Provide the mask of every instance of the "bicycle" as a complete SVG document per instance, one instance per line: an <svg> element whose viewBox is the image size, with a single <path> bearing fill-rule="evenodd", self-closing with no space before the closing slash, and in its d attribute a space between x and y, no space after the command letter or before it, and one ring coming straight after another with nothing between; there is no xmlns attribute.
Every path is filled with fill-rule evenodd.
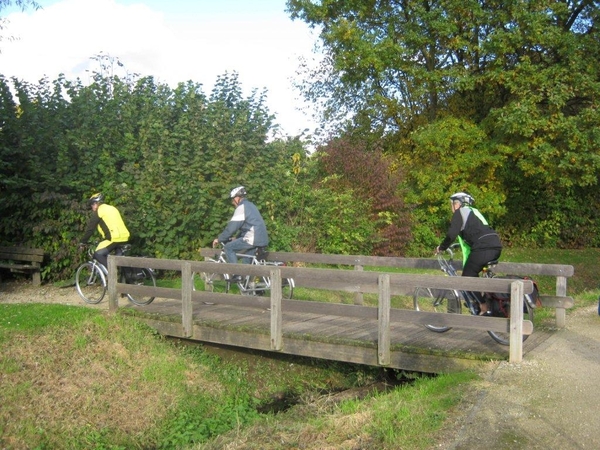
<svg viewBox="0 0 600 450"><path fill-rule="evenodd" d="M248 295L261 296L271 289L271 280L269 276L244 276L239 279L234 280L230 274L222 274L206 272L192 273L192 282L193 290L200 289L203 285L205 290L212 292L224 293L228 293L233 285L237 285L240 295ZM259 247L255 255L251 255L243 253L235 253L239 258L243 258L247 260L249 264L268 266L285 266L283 262L275 261L277 262L266 261L266 252L263 247ZM293 278L282 278L282 298L291 299L295 285ZM208 262L227 264L225 252L222 245L221 251L212 258L205 259ZM202 285L198 282L201 281Z"/></svg>
<svg viewBox="0 0 600 450"><path fill-rule="evenodd" d="M415 310L442 313L463 314L463 305L466 309L465 314L480 315L479 304L474 294L469 291L435 289L419 287L415 289L413 300ZM498 294L484 293L484 298L488 304L489 310L486 316L508 318L510 317L510 295L504 294ZM453 265L453 253L452 248L456 248L456 244L447 249L449 256L447 260L442 252L437 255L441 270L448 276L459 276ZM525 294L524 309L524 318L533 321L535 307L539 296L535 286L533 294ZM498 343L502 345L510 345L510 333L488 331L489 335ZM487 263L482 272L482 278L495 278L496 275L493 270L498 261L494 260ZM447 332L452 327L426 324L426 328L432 331L440 333ZM527 339L529 335L523 335L523 342Z"/></svg>
<svg viewBox="0 0 600 450"><path fill-rule="evenodd" d="M107 284L108 272L107 268L93 257L95 245L87 245L87 252L90 258L88 261L80 265L76 272L75 279L75 283L77 291L83 300L89 304L97 304L102 301L107 291ZM156 276L153 270L149 268L120 267L118 275L121 282L129 284L156 286ZM136 305L141 306L148 305L154 300L154 296L135 297L129 294L125 294L129 301ZM115 251L115 255L122 256L131 249L131 245L127 244L118 247Z"/></svg>

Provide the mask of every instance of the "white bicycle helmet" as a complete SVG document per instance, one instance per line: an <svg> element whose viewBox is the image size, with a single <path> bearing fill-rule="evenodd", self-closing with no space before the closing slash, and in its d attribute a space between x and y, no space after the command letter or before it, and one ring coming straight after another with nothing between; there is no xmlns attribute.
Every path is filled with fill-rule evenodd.
<svg viewBox="0 0 600 450"><path fill-rule="evenodd" d="M470 206L474 204L474 198L469 194L463 192L459 192L450 196L450 200L453 202L456 201L460 201L462 206L466 205Z"/></svg>
<svg viewBox="0 0 600 450"><path fill-rule="evenodd" d="M248 194L247 193L244 186L239 186L235 188L230 192L230 198L232 199L236 197L244 197Z"/></svg>

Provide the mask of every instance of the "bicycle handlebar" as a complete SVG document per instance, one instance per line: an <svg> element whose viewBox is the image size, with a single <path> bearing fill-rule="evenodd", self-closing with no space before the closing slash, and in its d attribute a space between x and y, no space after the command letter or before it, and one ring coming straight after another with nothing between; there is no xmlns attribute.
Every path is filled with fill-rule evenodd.
<svg viewBox="0 0 600 450"><path fill-rule="evenodd" d="M453 259L454 253L453 249L459 248L461 244L457 243L453 243L445 250L449 255L449 261L452 261ZM437 253L438 259L441 257L443 257L442 254L442 252L438 252L440 253Z"/></svg>

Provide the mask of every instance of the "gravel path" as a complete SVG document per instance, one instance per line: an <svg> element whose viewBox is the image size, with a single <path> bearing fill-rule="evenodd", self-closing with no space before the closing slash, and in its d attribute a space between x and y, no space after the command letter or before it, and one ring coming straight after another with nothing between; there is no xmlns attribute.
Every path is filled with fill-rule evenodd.
<svg viewBox="0 0 600 450"><path fill-rule="evenodd" d="M522 364L491 363L487 366L481 382L477 383L474 390L468 394L462 410L447 428L443 440L436 448L453 449L554 449L567 450L600 448L600 321L596 307L587 307L567 315L567 327L554 333L551 337L525 356Z"/></svg>
<svg viewBox="0 0 600 450"><path fill-rule="evenodd" d="M508 449L555 449L566 450L600 449L600 317L595 306L579 309L567 315L567 327L556 332L539 346L527 354L521 364L490 362L484 367L481 380L471 385L472 390L465 393L465 401L440 434L440 439L435 448L458 450L469 449L503 450ZM98 305L86 305L78 296L74 287L59 288L45 285L37 288L26 282L0 283L0 303L18 303L43 302L108 309L108 302L104 301Z"/></svg>
<svg viewBox="0 0 600 450"><path fill-rule="evenodd" d="M107 299L103 300L99 305L89 305L84 302L78 294L74 285L60 288L51 285L33 286L30 282L16 281L0 282L0 303L57 303L67 305L92 307L102 309L108 309L108 303Z"/></svg>

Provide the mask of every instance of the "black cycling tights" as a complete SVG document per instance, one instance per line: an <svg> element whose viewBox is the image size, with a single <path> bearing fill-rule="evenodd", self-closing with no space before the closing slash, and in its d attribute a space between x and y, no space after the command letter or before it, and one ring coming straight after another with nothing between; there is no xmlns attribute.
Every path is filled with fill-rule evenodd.
<svg viewBox="0 0 600 450"><path fill-rule="evenodd" d="M125 244L126 243L114 243L114 242L108 245L108 246L94 252L94 258L102 264L107 268L107 260L109 253L110 253L116 248L121 246Z"/></svg>
<svg viewBox="0 0 600 450"><path fill-rule="evenodd" d="M462 276L471 277L478 277L480 273L489 261L497 260L501 254L501 249L486 249L484 250L479 250L471 251L462 272ZM483 298L479 292L472 292L479 303L484 302Z"/></svg>

